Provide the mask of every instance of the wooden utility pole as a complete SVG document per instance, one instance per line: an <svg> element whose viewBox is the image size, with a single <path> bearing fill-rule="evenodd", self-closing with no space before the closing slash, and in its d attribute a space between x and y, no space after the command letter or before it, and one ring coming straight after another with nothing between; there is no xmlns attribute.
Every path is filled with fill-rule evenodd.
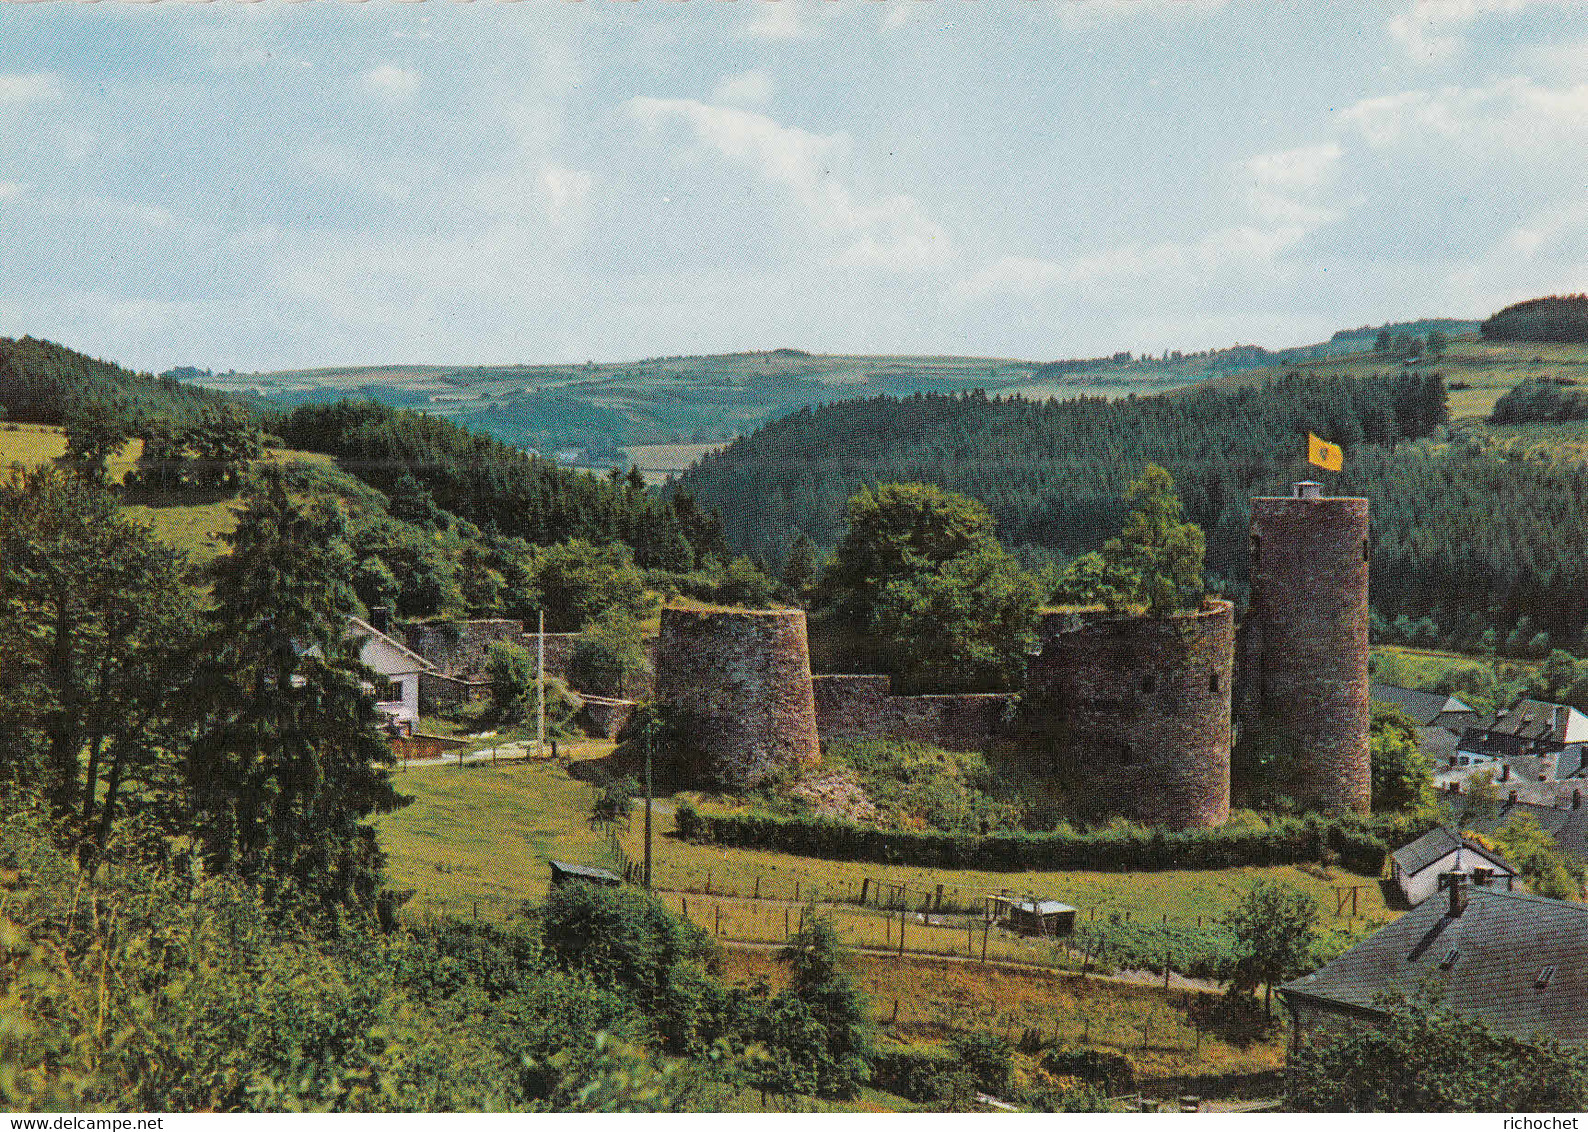
<svg viewBox="0 0 1588 1132"><path fill-rule="evenodd" d="M540 610L538 617L537 650L537 739L536 756L538 760L544 758L545 734L545 705L544 700L545 690L544 655L544 611ZM647 888L650 880L647 876Z"/></svg>
<svg viewBox="0 0 1588 1132"><path fill-rule="evenodd" d="M646 738L644 856L643 878L645 890L649 891L652 887L653 840L652 806L653 798L652 771L652 736L648 733Z"/></svg>

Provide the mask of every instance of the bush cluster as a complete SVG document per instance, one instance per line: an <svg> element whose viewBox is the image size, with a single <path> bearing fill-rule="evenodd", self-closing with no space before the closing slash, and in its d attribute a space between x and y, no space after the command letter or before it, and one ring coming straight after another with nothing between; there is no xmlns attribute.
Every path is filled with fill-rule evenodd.
<svg viewBox="0 0 1588 1132"><path fill-rule="evenodd" d="M700 843L769 850L819 858L924 867L1001 871L1031 869L1080 869L1117 872L1162 869L1217 869L1336 860L1364 876L1381 872L1390 841L1411 840L1432 826L1425 818L1397 815L1327 817L1316 815L1276 817L1263 826L1176 831L1131 827L1084 832L1004 833L989 836L885 829L827 818L783 817L762 813L705 814L682 802L676 812L677 833L684 839Z"/></svg>

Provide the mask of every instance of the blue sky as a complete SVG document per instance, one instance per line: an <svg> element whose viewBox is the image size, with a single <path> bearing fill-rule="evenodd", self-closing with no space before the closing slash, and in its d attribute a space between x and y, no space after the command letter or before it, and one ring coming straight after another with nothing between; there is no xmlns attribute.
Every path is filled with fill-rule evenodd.
<svg viewBox="0 0 1588 1132"><path fill-rule="evenodd" d="M1588 288L1588 25L1576 0L1414 0L1332 4L1190 0L529 0L519 3L168 3L0 3L0 335L37 334L147 370L185 364L244 370L359 363L582 361L787 346L827 352L957 353L1032 358L1315 341L1342 327L1428 316L1479 317L1516 298Z"/></svg>

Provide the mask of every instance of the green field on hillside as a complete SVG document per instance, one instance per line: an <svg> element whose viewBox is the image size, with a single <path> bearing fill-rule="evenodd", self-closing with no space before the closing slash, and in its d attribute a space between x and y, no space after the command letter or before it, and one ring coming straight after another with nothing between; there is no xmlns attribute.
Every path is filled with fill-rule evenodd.
<svg viewBox="0 0 1588 1132"><path fill-rule="evenodd" d="M149 525L160 540L186 553L191 564L203 564L225 550L219 536L234 529L236 518L231 499L186 502L182 496L174 496L168 501L128 503L123 506L129 518ZM65 439L61 429L53 426L22 424L0 427L0 466L17 463L30 467L60 458L65 453ZM108 462L108 479L113 485L135 466L143 444L141 440L133 440ZM268 449L265 458L282 462L301 462L332 466L332 458L321 454L284 449Z"/></svg>

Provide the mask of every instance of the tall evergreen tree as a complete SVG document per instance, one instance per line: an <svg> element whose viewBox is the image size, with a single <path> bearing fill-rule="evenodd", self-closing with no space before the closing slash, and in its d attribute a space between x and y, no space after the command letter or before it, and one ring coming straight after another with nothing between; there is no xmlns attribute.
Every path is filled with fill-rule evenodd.
<svg viewBox="0 0 1588 1132"><path fill-rule="evenodd" d="M372 905L381 883L383 859L367 818L406 804L389 777L393 754L381 734L371 686L374 674L358 661L358 644L347 635L347 620L356 600L349 582L356 566L346 543L347 519L335 500L292 498L278 469L265 467L244 498L236 530L225 538L230 550L211 567L215 598L195 700L202 714L186 768L193 822L208 868L234 872L260 883L268 898L299 896L320 904Z"/></svg>

